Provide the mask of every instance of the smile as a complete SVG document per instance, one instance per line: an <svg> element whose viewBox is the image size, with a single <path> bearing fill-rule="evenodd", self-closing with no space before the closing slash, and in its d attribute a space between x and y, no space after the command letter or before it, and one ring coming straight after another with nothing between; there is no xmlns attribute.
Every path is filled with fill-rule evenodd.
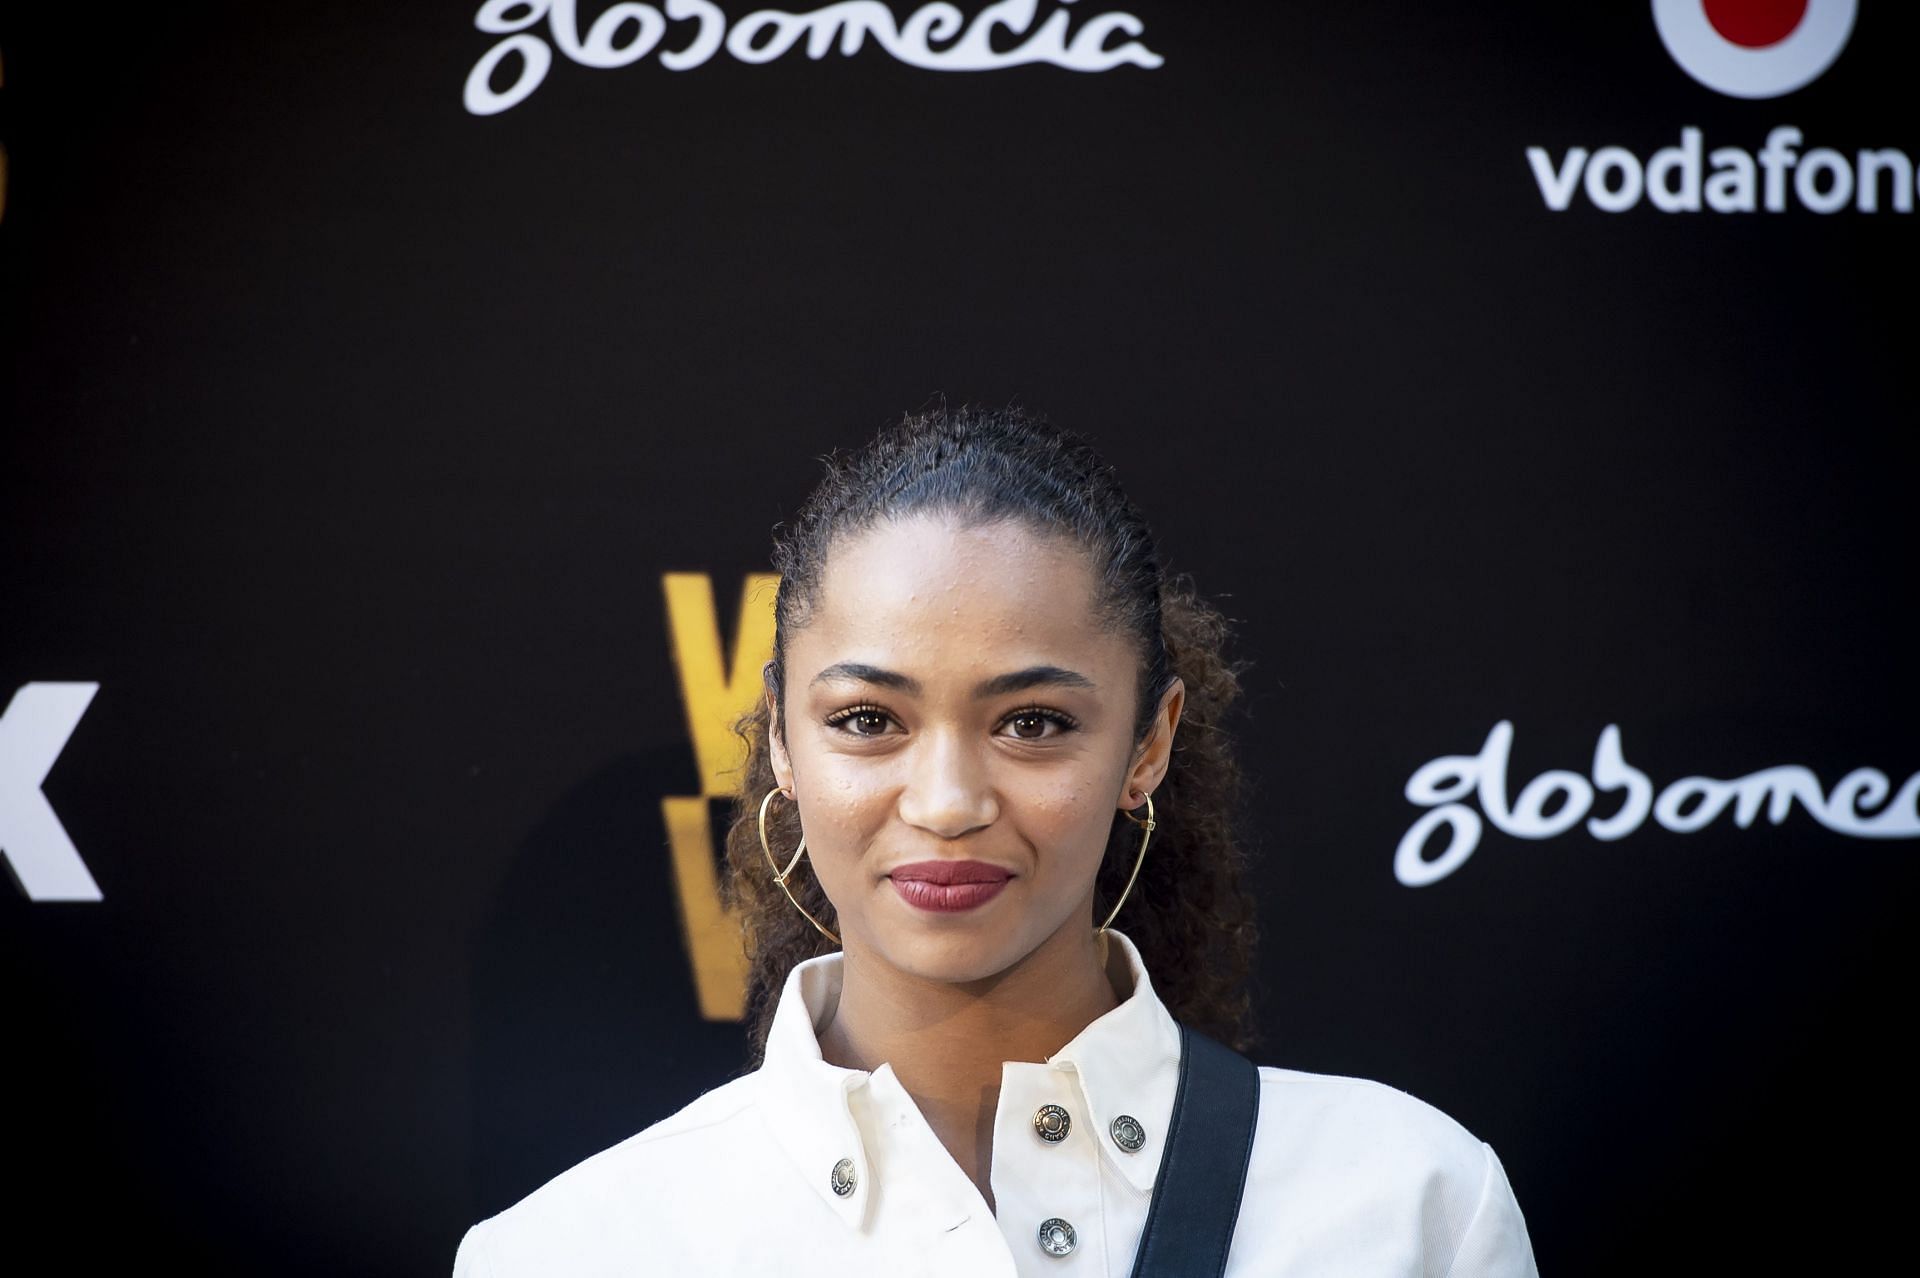
<svg viewBox="0 0 1920 1278"><path fill-rule="evenodd" d="M933 912L960 912L981 906L998 894L1012 876L1009 871L977 861L943 861L920 862L896 867L888 877L902 899L916 908Z"/></svg>

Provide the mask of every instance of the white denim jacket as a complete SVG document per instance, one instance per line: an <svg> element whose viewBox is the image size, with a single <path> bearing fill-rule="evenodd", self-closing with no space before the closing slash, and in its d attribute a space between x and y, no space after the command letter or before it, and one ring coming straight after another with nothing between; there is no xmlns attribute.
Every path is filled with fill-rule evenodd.
<svg viewBox="0 0 1920 1278"><path fill-rule="evenodd" d="M1157 995L1132 941L1110 930L1109 972L1125 998L1044 1063L1005 1062L994 1125L991 1174L995 1211L943 1147L887 1064L867 1073L824 1062L816 1034L835 1012L843 975L839 953L810 959L790 972L770 1029L763 1067L704 1094L676 1114L562 1173L516 1205L468 1230L455 1259L454 1278L561 1278L573 1275L767 1275L818 1278L1128 1278L1145 1218L1177 1087L1179 1027ZM1262 1066L1257 1133L1227 1272L1231 1277L1349 1275L1444 1278L1537 1278L1524 1219L1495 1152L1439 1110L1381 1083ZM1042 1139L1035 1113L1049 1104L1065 1111L1065 1136Z"/></svg>

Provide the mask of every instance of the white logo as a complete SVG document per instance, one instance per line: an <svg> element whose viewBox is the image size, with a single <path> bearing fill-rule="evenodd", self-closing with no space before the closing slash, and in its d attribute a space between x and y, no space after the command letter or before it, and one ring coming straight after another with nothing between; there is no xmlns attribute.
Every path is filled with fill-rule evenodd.
<svg viewBox="0 0 1920 1278"><path fill-rule="evenodd" d="M28 683L19 689L0 718L0 852L26 896L35 901L100 901L102 894L40 788L100 686L96 683Z"/></svg>
<svg viewBox="0 0 1920 1278"><path fill-rule="evenodd" d="M1917 193L1914 158L1902 149L1817 146L1800 153L1802 130L1785 125L1771 128L1759 150L1724 144L1708 150L1700 127L1681 127L1678 145L1662 147L1645 157L1624 146L1569 146L1557 158L1545 146L1528 146L1525 155L1543 201L1552 212L1566 211L1579 193L1600 212L1623 213L1646 203L1664 213L1784 213L1792 204L1820 215L1844 211L1912 213ZM1751 99L1777 97L1810 83L1829 67L1847 43L1854 22L1857 0L1653 0L1653 16L1661 38L1678 64L1702 84L1726 94Z"/></svg>
<svg viewBox="0 0 1920 1278"><path fill-rule="evenodd" d="M1474 796L1487 819L1509 836L1538 840L1560 836L1589 816L1597 792L1623 791L1620 808L1610 816L1586 819L1587 832L1601 841L1620 840L1640 828L1650 813L1660 826L1678 833L1695 832L1714 822L1731 804L1736 826L1749 829L1764 805L1769 823L1781 825L1796 802L1824 827L1852 837L1886 839L1920 837L1920 772L1910 777L1892 797L1889 776L1869 767L1849 772L1825 793L1816 774L1799 766L1771 767L1731 781L1698 776L1676 780L1658 793L1648 775L1624 761L1619 726L1609 725L1599 734L1590 779L1572 771L1550 770L1529 781L1510 802L1507 773L1514 728L1505 719L1494 726L1477 756L1443 756L1420 767L1407 782L1405 796L1415 805L1429 809L1401 838L1394 861L1395 878L1408 887L1426 886L1452 874L1476 851L1483 829L1481 814L1464 800ZM1428 841L1445 826L1447 841L1430 860L1424 854Z"/></svg>
<svg viewBox="0 0 1920 1278"><path fill-rule="evenodd" d="M1819 77L1835 60L1848 42L1856 16L1857 0L1653 0L1652 13L1660 38L1677 64L1698 82L1723 94L1748 99L1773 98L1795 91Z"/></svg>
<svg viewBox="0 0 1920 1278"><path fill-rule="evenodd" d="M473 67L464 86L464 107L474 115L495 115L523 101L540 86L552 65L554 45L575 64L597 68L625 67L658 51L658 62L669 71L684 71L703 65L723 49L738 61L754 64L774 61L805 41L806 56L817 61L833 51L850 58L870 42L901 62L934 71L978 71L1038 63L1098 73L1127 63L1150 69L1162 66L1162 57L1130 37L1111 44L1115 36L1139 37L1145 28L1139 19L1123 11L1093 15L1071 33L1067 0L1035 26L1037 0L1002 0L983 9L970 22L953 3L927 3L897 21L890 6L877 0L846 0L804 14L762 9L733 21L711 0L666 0L660 4L614 3L581 34L575 0L486 0L474 18L479 31L504 36ZM1023 42L1005 50L992 47L995 30ZM494 84L503 65L513 72L511 80L497 89ZM545 18L550 41L534 30Z"/></svg>
<svg viewBox="0 0 1920 1278"><path fill-rule="evenodd" d="M1593 206L1609 214L1629 211L1644 199L1662 212L1786 212L1790 193L1800 206L1819 214L1834 214L1851 205L1864 214L1880 211L1883 194L1894 213L1911 213L1916 193L1916 169L1908 153L1894 148L1861 149L1852 155L1825 146L1798 153L1804 137L1798 127L1782 126L1771 129L1758 153L1731 145L1706 151L1702 129L1683 127L1678 145L1657 149L1645 162L1623 146L1571 147L1557 161L1545 147L1527 147L1526 157L1544 202L1553 212L1565 211L1582 189Z"/></svg>

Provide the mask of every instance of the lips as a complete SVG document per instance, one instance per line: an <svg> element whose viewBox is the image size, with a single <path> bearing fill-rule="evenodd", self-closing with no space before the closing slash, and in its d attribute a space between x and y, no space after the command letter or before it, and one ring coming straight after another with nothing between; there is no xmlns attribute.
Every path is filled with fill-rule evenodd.
<svg viewBox="0 0 1920 1278"><path fill-rule="evenodd" d="M981 862L937 860L913 863L896 867L889 876L896 890L907 903L920 909L942 913L968 910L984 904L1000 892L1012 876L1008 870Z"/></svg>

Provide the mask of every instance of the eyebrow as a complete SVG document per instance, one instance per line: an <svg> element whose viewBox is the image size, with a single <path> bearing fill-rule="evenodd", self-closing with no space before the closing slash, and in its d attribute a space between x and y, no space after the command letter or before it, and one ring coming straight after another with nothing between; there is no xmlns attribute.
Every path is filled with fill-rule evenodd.
<svg viewBox="0 0 1920 1278"><path fill-rule="evenodd" d="M976 685L973 691L978 700L1039 687L1054 687L1093 690L1096 686L1092 680L1079 673L1053 665L1038 665L992 677ZM920 682L901 673L858 662L839 662L824 668L811 682L811 686L833 681L860 681L898 690L917 697L923 691Z"/></svg>

